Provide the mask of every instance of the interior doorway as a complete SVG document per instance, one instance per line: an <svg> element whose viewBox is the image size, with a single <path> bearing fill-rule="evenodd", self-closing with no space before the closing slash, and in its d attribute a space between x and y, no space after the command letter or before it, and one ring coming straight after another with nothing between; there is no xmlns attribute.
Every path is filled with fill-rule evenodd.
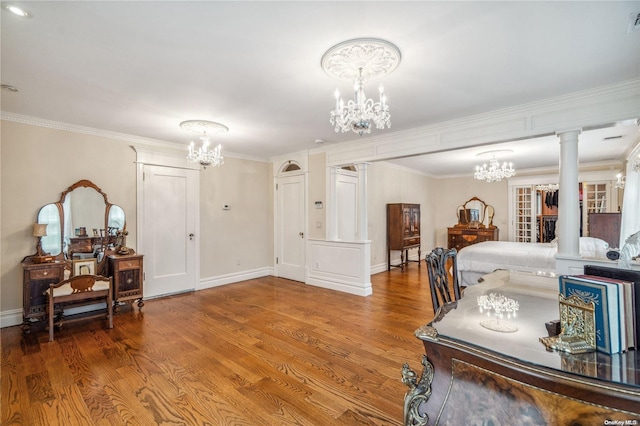
<svg viewBox="0 0 640 426"><path fill-rule="evenodd" d="M281 175L276 178L276 228L275 233L276 253L275 266L276 276L304 282L306 275L306 222L305 218L306 180L305 174L296 170Z"/></svg>
<svg viewBox="0 0 640 426"><path fill-rule="evenodd" d="M198 277L197 268L197 250L199 242L197 217L198 205L197 195L199 171L195 170L151 165L143 165L143 177L140 207L141 211L141 253L145 255L144 262L145 280L143 293L146 298L195 290Z"/></svg>

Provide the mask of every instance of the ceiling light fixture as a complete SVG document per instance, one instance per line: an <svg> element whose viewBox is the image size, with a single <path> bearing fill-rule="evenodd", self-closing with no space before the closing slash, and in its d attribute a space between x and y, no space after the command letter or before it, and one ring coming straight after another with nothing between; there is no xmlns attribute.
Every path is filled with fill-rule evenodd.
<svg viewBox="0 0 640 426"><path fill-rule="evenodd" d="M382 84L379 87L379 99L376 103L372 98L367 98L364 92L364 85L370 79L389 74L399 65L401 58L400 50L388 41L372 38L359 38L345 41L332 47L322 56L321 63L323 69L329 76L341 80L353 81L354 99L348 101L345 106L338 90L335 91L335 109L330 112L330 122L334 127L336 132L340 131L344 133L350 130L361 135L371 133L371 128L374 123L377 129L390 128L390 114Z"/></svg>
<svg viewBox="0 0 640 426"><path fill-rule="evenodd" d="M217 167L224 164L224 159L221 155L221 146L219 143L212 151L210 148L210 135L215 134L220 134L228 132L229 128L222 124L215 122L204 120L188 120L180 123L181 128L195 134L199 134L202 144L196 151L194 141L191 141L187 158L188 163L199 163L205 170L207 166Z"/></svg>
<svg viewBox="0 0 640 426"><path fill-rule="evenodd" d="M478 157L490 157L489 163L488 167L486 163L481 166L476 166L476 170L474 174L474 179L483 180L490 182L501 181L502 179L509 178L515 175L516 171L513 167L512 163L508 163L504 162L501 166L498 160L498 155L513 152L510 150L495 150L493 151L489 151L478 154Z"/></svg>
<svg viewBox="0 0 640 426"><path fill-rule="evenodd" d="M535 186L535 189L539 191L543 191L550 192L559 190L559 184L540 184Z"/></svg>
<svg viewBox="0 0 640 426"><path fill-rule="evenodd" d="M19 6L12 4L6 3L2 5L4 9L12 13L17 16L25 18L29 18L32 16L30 12L23 8Z"/></svg>

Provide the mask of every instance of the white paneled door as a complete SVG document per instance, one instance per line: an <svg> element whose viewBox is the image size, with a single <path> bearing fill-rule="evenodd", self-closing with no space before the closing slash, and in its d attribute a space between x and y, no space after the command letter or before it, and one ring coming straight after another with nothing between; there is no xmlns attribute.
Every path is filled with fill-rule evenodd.
<svg viewBox="0 0 640 426"><path fill-rule="evenodd" d="M277 276L303 282L305 281L305 264L306 260L305 247L305 174L282 177L277 179L276 197L277 201L276 234L276 266Z"/></svg>
<svg viewBox="0 0 640 426"><path fill-rule="evenodd" d="M144 296L148 297L192 291L196 286L196 248L199 240L196 235L196 215L197 207L196 196L198 171L178 168L145 165L143 174L142 215L143 219L142 240L145 273Z"/></svg>

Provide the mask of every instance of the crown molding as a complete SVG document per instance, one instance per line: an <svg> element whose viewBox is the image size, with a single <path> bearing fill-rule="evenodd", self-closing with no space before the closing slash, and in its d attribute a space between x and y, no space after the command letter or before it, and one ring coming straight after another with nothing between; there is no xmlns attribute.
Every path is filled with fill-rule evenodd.
<svg viewBox="0 0 640 426"><path fill-rule="evenodd" d="M356 161L375 161L386 160L402 156L426 154L436 152L491 144L549 135L566 128L579 128L597 126L640 117L640 79L636 79L590 89L544 100L529 103L402 131L380 134L363 139L355 139L342 143L335 147L327 147L327 164L332 165L346 164Z"/></svg>
<svg viewBox="0 0 640 426"><path fill-rule="evenodd" d="M182 152L187 149L187 145L183 146L174 142L142 137L128 134L88 127L23 115L4 111L0 111L0 120L41 127L57 130L106 138L125 142L133 147L146 147L156 149L161 152L168 153L173 153ZM259 157L225 151L223 154L224 157L261 162L271 162L268 158Z"/></svg>
<svg viewBox="0 0 640 426"><path fill-rule="evenodd" d="M13 122L52 129L107 138L111 139L124 141L133 144L139 144L153 146L159 146L170 147L170 142L159 140L99 129L50 120L29 116L22 115L4 111L0 111L0 119Z"/></svg>

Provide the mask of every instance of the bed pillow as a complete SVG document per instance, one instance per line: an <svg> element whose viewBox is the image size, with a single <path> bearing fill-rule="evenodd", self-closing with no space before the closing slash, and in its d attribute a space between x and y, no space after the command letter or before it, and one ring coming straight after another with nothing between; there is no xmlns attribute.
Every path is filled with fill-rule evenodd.
<svg viewBox="0 0 640 426"><path fill-rule="evenodd" d="M605 241L601 239L592 237L580 237L580 256L587 258L606 258L606 253L610 245Z"/></svg>

